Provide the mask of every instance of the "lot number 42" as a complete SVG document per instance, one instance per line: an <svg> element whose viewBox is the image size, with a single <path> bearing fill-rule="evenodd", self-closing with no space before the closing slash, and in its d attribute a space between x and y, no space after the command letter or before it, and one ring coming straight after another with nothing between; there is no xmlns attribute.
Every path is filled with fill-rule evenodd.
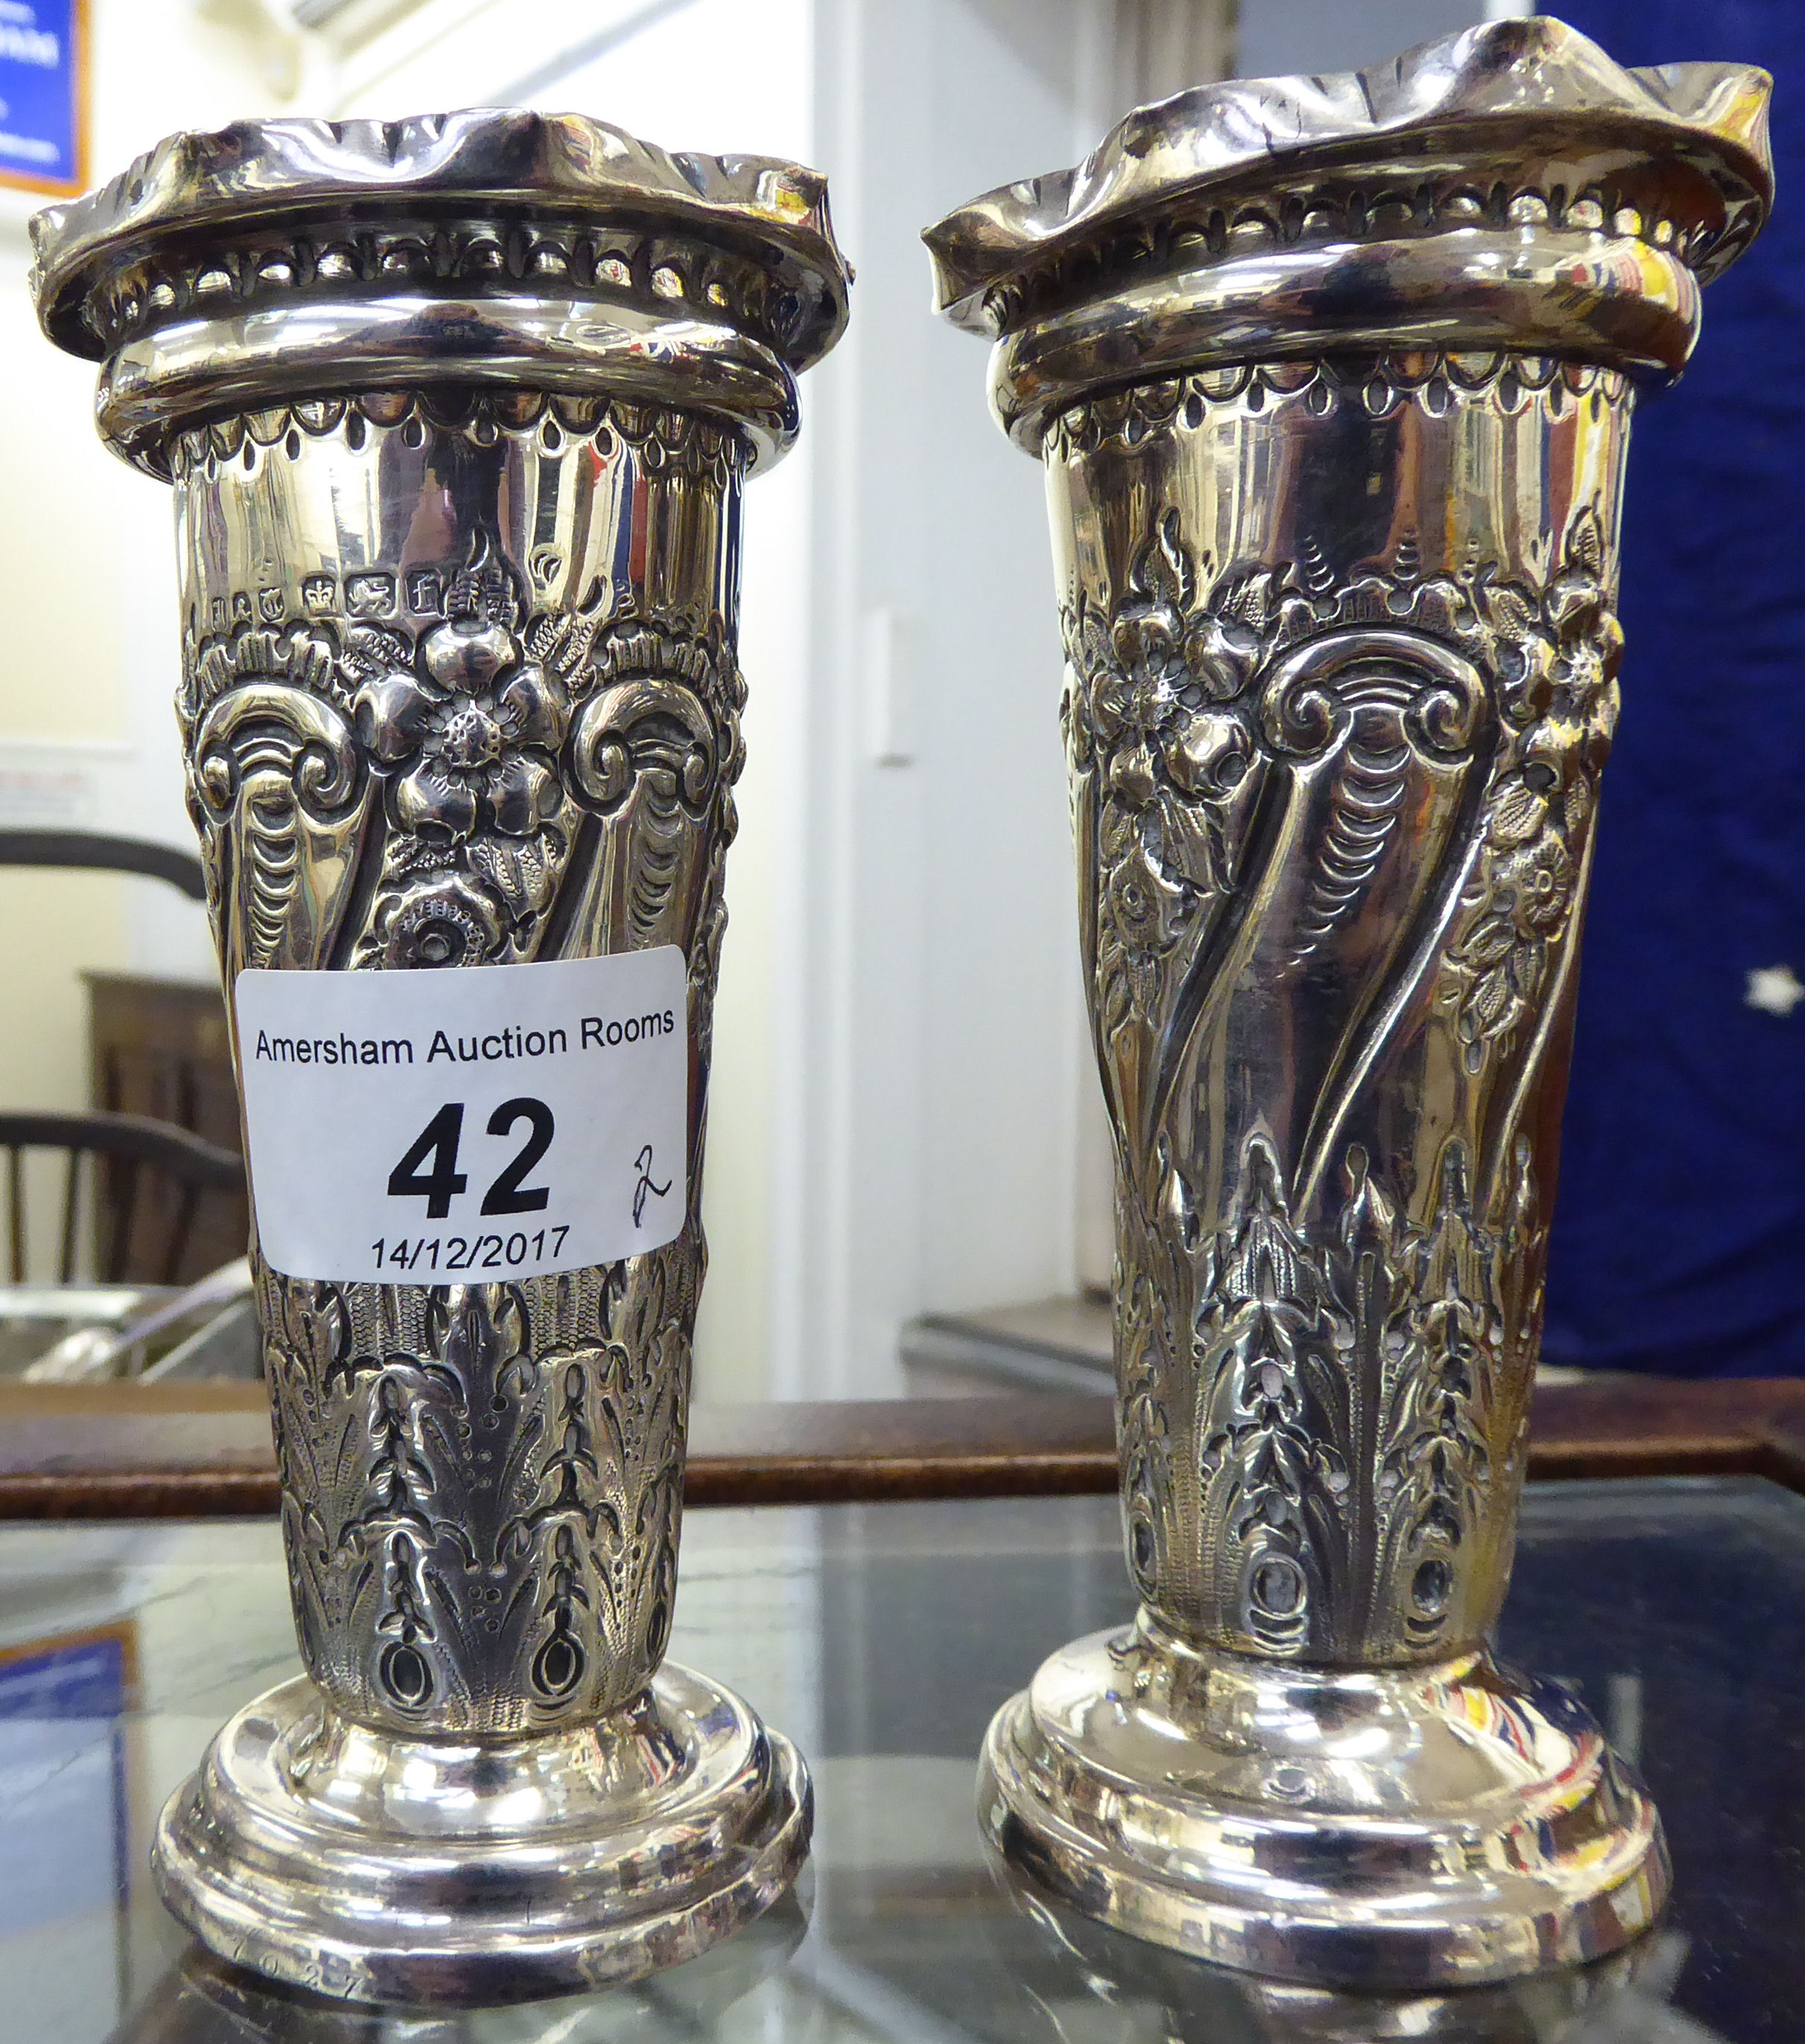
<svg viewBox="0 0 1805 2044"><path fill-rule="evenodd" d="M425 1198L427 1218L436 1220L449 1216L452 1201L467 1192L468 1177L457 1167L465 1108L462 1102L451 1102L440 1108L391 1171L386 1188L390 1197ZM505 1101L488 1119L487 1133L505 1138L524 1120L528 1130L514 1155L491 1181L478 1210L485 1216L542 1212L549 1203L549 1189L528 1185L526 1181L547 1154L555 1134L554 1116L547 1103L528 1096Z"/></svg>

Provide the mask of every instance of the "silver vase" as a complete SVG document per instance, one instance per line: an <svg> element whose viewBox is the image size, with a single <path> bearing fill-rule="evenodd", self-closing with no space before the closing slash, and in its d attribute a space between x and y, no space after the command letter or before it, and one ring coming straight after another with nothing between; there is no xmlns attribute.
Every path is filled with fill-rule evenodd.
<svg viewBox="0 0 1805 2044"><path fill-rule="evenodd" d="M678 1029L687 986L686 1170L663 1246L551 1274L432 1278L336 1282L254 1253L295 1619L306 1673L234 1717L161 1819L155 1870L168 1904L213 1950L288 1982L355 1999L424 2001L534 1995L628 1977L699 1952L781 1894L807 1851L811 1791L796 1751L716 1683L663 1662L676 1580L692 1327L705 1257L698 1211L710 1035L744 691L735 661L741 483L796 434L795 376L839 337L849 282L814 174L768 159L674 157L585 118L483 111L390 125L280 121L172 138L104 190L36 220L37 305L51 339L103 363L97 410L104 440L175 491L182 654L179 711L223 977L524 966L674 947ZM298 1189L315 1213L351 1194L328 1149Z"/></svg>
<svg viewBox="0 0 1805 2044"><path fill-rule="evenodd" d="M1608 1951L1649 1923L1669 1885L1660 1824L1642 1788L1569 1695L1501 1669L1488 1650L1511 1565L1598 786L1618 709L1617 549L1624 451L1636 392L1680 371L1696 337L1699 290L1748 244L1769 202L1764 73L1707 64L1631 74L1557 21L1487 25L1357 76L1224 83L1132 113L1080 167L981 198L928 231L943 311L994 342L991 395L1004 428L1044 461L1069 674L1066 701L1085 972L1117 1158L1116 1362L1123 1512L1139 1621L1056 1654L990 1729L979 1796L1000 1853L1082 1912L1206 1958L1300 1981L1408 1987L1493 1980Z"/></svg>

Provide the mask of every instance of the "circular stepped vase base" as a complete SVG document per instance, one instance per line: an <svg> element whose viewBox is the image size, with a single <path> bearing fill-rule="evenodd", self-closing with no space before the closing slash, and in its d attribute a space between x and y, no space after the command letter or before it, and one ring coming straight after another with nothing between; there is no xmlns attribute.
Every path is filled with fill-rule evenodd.
<svg viewBox="0 0 1805 2044"><path fill-rule="evenodd" d="M1321 1671L1200 1650L1166 1635L1143 1615L1135 1627L1081 1639L1055 1654L991 1723L981 1767L979 1811L990 1842L1009 1866L1079 1913L1192 1957L1282 1980L1373 1990L1480 1984L1591 1960L1623 1946L1650 1925L1666 1898L1671 1873L1658 1818L1638 1779L1610 1752L1590 1715L1557 1685L1522 1681L1480 1652L1418 1669Z"/></svg>
<svg viewBox="0 0 1805 2044"><path fill-rule="evenodd" d="M152 1856L164 1901L200 1940L221 1957L290 1984L349 2000L419 2004L507 2002L617 1983L692 1958L766 1909L790 1886L806 1854L813 1812L809 1778L797 1752L729 1692L668 1663L638 1704L590 1727L494 1742L379 1733L337 1716L304 1677L275 1689L234 1716L161 1815Z"/></svg>

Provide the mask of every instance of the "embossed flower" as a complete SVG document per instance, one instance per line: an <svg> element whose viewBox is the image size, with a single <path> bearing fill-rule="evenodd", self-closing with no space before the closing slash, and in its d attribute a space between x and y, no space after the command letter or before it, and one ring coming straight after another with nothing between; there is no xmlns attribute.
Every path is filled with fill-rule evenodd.
<svg viewBox="0 0 1805 2044"><path fill-rule="evenodd" d="M1604 539L1596 514L1588 512L1577 521L1569 542L1563 569L1549 585L1542 608L1556 650L1549 708L1553 718L1587 727L1588 766L1602 765L1600 743L1607 747L1616 709L1615 678L1623 654L1623 630L1611 609L1603 578Z"/></svg>
<svg viewBox="0 0 1805 2044"><path fill-rule="evenodd" d="M413 670L389 670L364 683L352 708L359 740L382 765L405 769L396 782L394 797L397 820L406 828L441 831L455 838L469 837L482 823L514 838L534 836L559 805L560 788L550 757L563 741L569 713L562 683L537 664L522 660L517 640L500 624L472 617L451 619L436 627L422 641Z"/></svg>
<svg viewBox="0 0 1805 2044"><path fill-rule="evenodd" d="M1530 629L1502 641L1497 659L1502 704L1507 715L1520 727L1544 713L1549 705L1559 656L1553 640L1541 630Z"/></svg>
<svg viewBox="0 0 1805 2044"><path fill-rule="evenodd" d="M1604 605L1601 593L1593 583L1584 601L1575 596L1565 605L1568 622L1561 630L1549 713L1543 724L1545 736L1553 743L1547 755L1565 786L1582 774L1596 778L1608 756L1619 707L1619 692L1615 678L1622 659L1623 631L1616 618ZM1557 608L1551 595L1550 611Z"/></svg>
<svg viewBox="0 0 1805 2044"><path fill-rule="evenodd" d="M1186 651L1208 697L1217 701L1227 701L1239 695L1246 684L1260 656L1262 644L1258 633L1242 619L1208 616L1191 636Z"/></svg>
<svg viewBox="0 0 1805 2044"><path fill-rule="evenodd" d="M1188 793L1219 798L1231 793L1244 778L1254 761L1252 736L1245 720L1231 713L1212 709L1192 715L1174 735L1166 752L1168 770L1177 785Z"/></svg>
<svg viewBox="0 0 1805 2044"><path fill-rule="evenodd" d="M1513 756L1488 797L1484 863L1472 903L1474 918L1450 954L1457 988L1454 1015L1469 1070L1480 1069L1490 1050L1533 1018L1553 951L1572 910L1599 774L1609 750L1619 702L1615 678L1623 640L1603 582L1604 536L1594 513L1576 519L1560 571L1538 597L1523 587L1494 591L1490 611L1502 634L1498 663L1505 717L1514 729Z"/></svg>
<svg viewBox="0 0 1805 2044"><path fill-rule="evenodd" d="M1561 835L1552 828L1543 829L1533 840L1499 857L1494 870L1501 905L1507 905L1519 931L1525 935L1549 933L1558 926L1565 916L1575 878L1574 860Z"/></svg>
<svg viewBox="0 0 1805 2044"><path fill-rule="evenodd" d="M449 967L482 963L493 957L501 941L501 925L493 905L486 893L461 876L445 873L406 895L394 908L381 933L384 965L394 968Z"/></svg>
<svg viewBox="0 0 1805 2044"><path fill-rule="evenodd" d="M1170 943L1182 916L1184 890L1166 875L1140 843L1132 841L1108 867L1104 883L1108 916L1125 950L1132 954L1158 953Z"/></svg>
<svg viewBox="0 0 1805 2044"><path fill-rule="evenodd" d="M1583 558L1573 559L1549 586L1544 606L1562 649L1605 632L1607 626L1615 626L1599 578Z"/></svg>
<svg viewBox="0 0 1805 2044"><path fill-rule="evenodd" d="M1259 754L1251 694L1265 641L1246 615L1244 593L1220 616L1201 608L1196 571L1170 512L1134 563L1113 609L1082 608L1066 620L1069 682L1062 715L1081 800L1094 800L1097 872L1095 963L1108 1026L1150 1020L1162 1007L1166 959L1205 908L1231 885L1235 849Z"/></svg>
<svg viewBox="0 0 1805 2044"><path fill-rule="evenodd" d="M1154 800L1158 786L1155 759L1179 709L1181 692L1188 677L1173 647L1156 644L1140 649L1142 656L1105 667L1095 674L1091 693L1092 718L1107 752L1107 784L1111 795L1131 807L1143 807Z"/></svg>
<svg viewBox="0 0 1805 2044"><path fill-rule="evenodd" d="M1576 863L1563 832L1565 812L1554 805L1559 787L1550 768L1533 763L1502 785L1489 825L1484 911L1452 954L1464 981L1457 1005L1457 1026L1469 1069L1478 1070L1488 1043L1510 1034L1532 1014L1545 975L1550 941L1566 920L1576 878Z"/></svg>
<svg viewBox="0 0 1805 2044"><path fill-rule="evenodd" d="M1143 564L1139 573L1149 589L1126 602L1108 634L1093 627L1084 634L1083 670L1090 676L1085 719L1108 762L1105 782L1110 797L1130 809L1143 809L1159 801L1166 785L1186 793L1219 798L1232 790L1250 765L1253 744L1243 716L1223 708L1243 692L1261 655L1260 635L1239 618L1188 614L1166 584L1175 571L1162 573L1162 563Z"/></svg>

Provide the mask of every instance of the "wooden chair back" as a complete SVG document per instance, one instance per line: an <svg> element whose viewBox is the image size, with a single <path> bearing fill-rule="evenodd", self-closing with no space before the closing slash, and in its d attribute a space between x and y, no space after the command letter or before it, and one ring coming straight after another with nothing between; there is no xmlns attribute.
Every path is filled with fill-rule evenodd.
<svg viewBox="0 0 1805 2044"><path fill-rule="evenodd" d="M156 1238L152 1256L160 1283L175 1283L202 1201L210 1195L244 1196L245 1181L242 1157L175 1125L139 1116L99 1111L0 1111L0 1155L5 1161L8 1264L12 1284L26 1282L33 1233L28 1215L26 1155L36 1150L63 1153L57 1264L59 1282L74 1282L80 1256L80 1219L84 1174L91 1186L95 1209L106 1207L109 1225L95 1231L106 1247L104 1266L93 1274L99 1281L121 1282L144 1231Z"/></svg>

